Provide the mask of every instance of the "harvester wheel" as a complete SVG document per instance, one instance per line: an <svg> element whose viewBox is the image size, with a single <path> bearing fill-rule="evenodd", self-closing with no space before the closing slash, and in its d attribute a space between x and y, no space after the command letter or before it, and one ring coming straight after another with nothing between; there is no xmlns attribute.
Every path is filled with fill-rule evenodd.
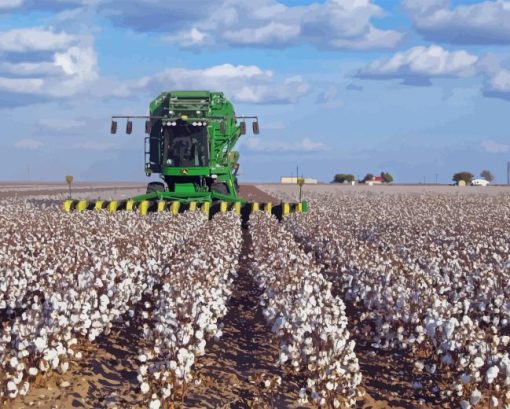
<svg viewBox="0 0 510 409"><path fill-rule="evenodd" d="M163 192L165 191L165 187L164 183L160 182L150 182L147 186L147 190L146 192L147 194L155 192Z"/></svg>
<svg viewBox="0 0 510 409"><path fill-rule="evenodd" d="M211 191L214 192L225 195L228 195L229 193L227 185L224 183L213 183L211 186Z"/></svg>

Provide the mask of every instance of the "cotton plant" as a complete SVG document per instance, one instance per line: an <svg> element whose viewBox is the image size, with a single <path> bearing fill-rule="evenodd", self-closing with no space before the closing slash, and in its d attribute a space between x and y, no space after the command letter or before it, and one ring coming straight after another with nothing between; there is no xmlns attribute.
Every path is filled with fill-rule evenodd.
<svg viewBox="0 0 510 409"><path fill-rule="evenodd" d="M232 283L237 271L242 242L240 218L232 213L217 214L213 220L199 230L195 236L174 254L169 263L161 265L165 272L160 288L155 289L152 296L154 307L147 318L143 333L148 345L138 358L140 364L138 375L141 391L148 401L150 407L158 407L181 399L185 395L187 386L193 381L200 382L193 374L193 366L197 358L204 355L207 342L213 338L218 339L222 334L221 320L227 312L227 303L232 291Z"/></svg>
<svg viewBox="0 0 510 409"><path fill-rule="evenodd" d="M260 212L252 215L249 222L249 230L252 237L252 270L256 280L263 291L260 302L263 307L263 313L272 331L279 340L279 365L291 374L297 375L303 380L300 392L300 403L307 403L323 407L353 407L360 394L361 373L357 358L354 352L354 343L347 328L347 318L345 314L345 306L341 299L332 295L330 282L320 274L319 269L310 256L299 249L290 233L286 232L276 219L267 214Z"/></svg>
<svg viewBox="0 0 510 409"><path fill-rule="evenodd" d="M65 214L53 205L35 206L28 201L0 202L0 233L4 239L0 243L0 352L0 402L27 394L31 384L40 376L47 376L51 371L63 374L68 371L71 363L83 356L78 346L84 338L93 343L101 334L108 334L114 322L133 309L146 293L150 293L164 278L161 266L173 249L185 243L196 229L207 221L203 215L191 213L176 217L164 214L144 218L125 212L110 214L105 211Z"/></svg>
<svg viewBox="0 0 510 409"><path fill-rule="evenodd" d="M465 407L503 407L510 404L510 374L507 370L508 354L508 321L510 313L510 209L508 196L429 194L359 194L317 195L311 199L310 212L304 215L290 215L283 224L301 245L322 267L322 271L333 283L336 290L353 308L352 322L361 340L376 349L399 349L415 357L414 370L416 376L415 387L426 387L427 379L433 379L429 389L436 389L445 403Z"/></svg>

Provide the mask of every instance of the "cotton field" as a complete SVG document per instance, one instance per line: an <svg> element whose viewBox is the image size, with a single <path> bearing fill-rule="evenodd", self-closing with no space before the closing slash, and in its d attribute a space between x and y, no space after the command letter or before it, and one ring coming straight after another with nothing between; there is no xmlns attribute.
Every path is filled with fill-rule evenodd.
<svg viewBox="0 0 510 409"><path fill-rule="evenodd" d="M129 407L159 409L187 407L375 408L396 407L495 408L510 408L510 194L471 194L350 191L306 192L310 212L292 214L279 221L262 211L253 213L245 227L234 213L218 213L210 220L199 211L172 216L168 211L143 217L131 211L64 213L56 200L26 197L0 201L0 407L70 407L62 398L67 391L81 397L81 407L124 407L117 401L93 401L103 386L92 379L84 392L76 385L96 370L88 364L92 356L100 362L112 339L120 339L125 352L115 357L122 394L131 396ZM403 384L409 398L404 404L375 382L384 373L375 373L365 362L380 360L383 355L395 369L395 383ZM289 200L289 192L274 186L265 191L274 197ZM47 385L56 385L59 399L42 398ZM119 338L119 331L128 328L134 338ZM257 356L257 344L264 344L264 356ZM239 298L242 285L250 290ZM245 347L245 332L252 346Z"/></svg>

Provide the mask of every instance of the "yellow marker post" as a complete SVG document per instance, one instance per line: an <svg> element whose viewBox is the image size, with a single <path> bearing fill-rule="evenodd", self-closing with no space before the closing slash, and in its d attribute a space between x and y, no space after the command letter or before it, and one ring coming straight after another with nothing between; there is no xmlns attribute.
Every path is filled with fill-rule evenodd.
<svg viewBox="0 0 510 409"><path fill-rule="evenodd" d="M158 213L160 213L164 211L166 206L166 202L162 200L160 200L159 202L158 200L157 209Z"/></svg>
<svg viewBox="0 0 510 409"><path fill-rule="evenodd" d="M134 201L132 200L128 200L126 203L126 211L133 211L134 203Z"/></svg>
<svg viewBox="0 0 510 409"><path fill-rule="evenodd" d="M78 212L82 212L86 210L88 206L88 202L85 200L80 200L77 205L76 208L76 209Z"/></svg>
<svg viewBox="0 0 510 409"><path fill-rule="evenodd" d="M264 212L265 212L269 214L271 214L272 210L272 203L266 203L264 207Z"/></svg>
<svg viewBox="0 0 510 409"><path fill-rule="evenodd" d="M102 210L103 205L104 201L100 200L96 201L96 202L94 207L96 212L100 212L98 211Z"/></svg>
<svg viewBox="0 0 510 409"><path fill-rule="evenodd" d="M227 210L227 202L223 201L221 201L220 205L220 209L221 213L225 213Z"/></svg>
<svg viewBox="0 0 510 409"><path fill-rule="evenodd" d="M235 202L234 205L234 212L236 215L240 215L241 213L241 202Z"/></svg>
<svg viewBox="0 0 510 409"><path fill-rule="evenodd" d="M289 214L290 214L290 207L289 203L282 203L282 214L285 216Z"/></svg>
<svg viewBox="0 0 510 409"><path fill-rule="evenodd" d="M71 207L72 207L73 200L66 200L64 203L64 211L68 213L71 211Z"/></svg>
<svg viewBox="0 0 510 409"><path fill-rule="evenodd" d="M145 200L141 202L139 206L139 211L140 215L144 216L147 215L149 206L149 201Z"/></svg>
<svg viewBox="0 0 510 409"><path fill-rule="evenodd" d="M210 208L210 202L204 202L202 205L202 209L203 213L207 216L209 216Z"/></svg>
<svg viewBox="0 0 510 409"><path fill-rule="evenodd" d="M116 201L111 201L108 205L108 211L111 213L115 213L117 210L118 206L118 202Z"/></svg>
<svg viewBox="0 0 510 409"><path fill-rule="evenodd" d="M259 208L259 203L257 202L253 202L252 205L252 212L256 212L259 211L260 207Z"/></svg>
<svg viewBox="0 0 510 409"><path fill-rule="evenodd" d="M191 212L195 212L197 207L197 203L193 201L189 203L189 211Z"/></svg>
<svg viewBox="0 0 510 409"><path fill-rule="evenodd" d="M176 201L173 201L171 204L171 214L175 216L179 214L180 202Z"/></svg>

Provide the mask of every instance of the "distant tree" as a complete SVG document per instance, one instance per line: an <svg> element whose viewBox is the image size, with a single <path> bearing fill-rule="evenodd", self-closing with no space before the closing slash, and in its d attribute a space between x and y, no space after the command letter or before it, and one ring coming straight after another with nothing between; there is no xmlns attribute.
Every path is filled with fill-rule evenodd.
<svg viewBox="0 0 510 409"><path fill-rule="evenodd" d="M392 183L394 179L393 179L392 175L387 172L381 172L380 176L382 177L385 183Z"/></svg>
<svg viewBox="0 0 510 409"><path fill-rule="evenodd" d="M455 182L464 181L467 185L470 184L474 176L472 173L465 171L461 172L459 172L454 174L452 178Z"/></svg>
<svg viewBox="0 0 510 409"><path fill-rule="evenodd" d="M492 182L495 178L493 174L488 170L483 170L480 174L480 176L489 182Z"/></svg>
<svg viewBox="0 0 510 409"><path fill-rule="evenodd" d="M350 183L355 180L355 176L351 174L336 174L334 178L334 182L339 183L343 183L347 182Z"/></svg>
<svg viewBox="0 0 510 409"><path fill-rule="evenodd" d="M367 173L363 179L362 178L362 182L366 182L372 180L374 176L374 175L370 173Z"/></svg>

